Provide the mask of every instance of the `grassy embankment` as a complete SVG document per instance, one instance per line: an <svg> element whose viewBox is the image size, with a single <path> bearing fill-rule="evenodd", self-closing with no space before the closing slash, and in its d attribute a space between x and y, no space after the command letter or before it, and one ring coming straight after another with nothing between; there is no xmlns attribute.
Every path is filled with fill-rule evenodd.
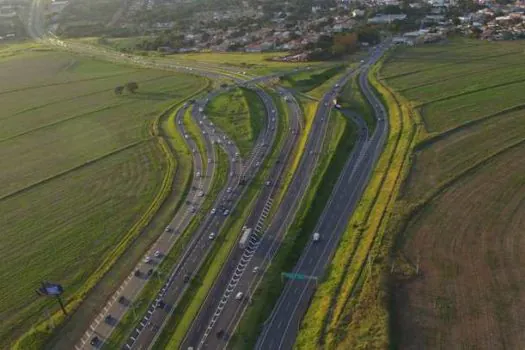
<svg viewBox="0 0 525 350"><path fill-rule="evenodd" d="M280 82L284 86L292 89L299 93L306 94L315 98L321 98L322 96L329 87L333 86L333 80L345 69L345 65L340 64L325 68L313 69L290 74L282 77Z"/></svg>
<svg viewBox="0 0 525 350"><path fill-rule="evenodd" d="M31 326L38 325L16 345L25 349L33 348L49 339L50 333L46 323L38 324L44 318L44 310L56 311L56 304L50 299L38 299L33 291L43 278L62 283L66 290L64 297L70 311L78 306L117 259L131 241L141 242L143 237L138 234L146 225L167 196L177 163L170 157L166 157L167 148L162 140L151 133L151 126L156 117L171 104L198 90L204 81L183 75L135 69L46 50L25 52L25 48L17 50L4 49L2 97L3 113L0 160L3 167L0 205L3 213L4 242L2 246L4 287L11 286L9 291L2 289L0 312L4 320L0 332L3 346L7 346ZM114 96L113 87L129 79L139 82L139 92L133 95ZM54 317L54 325L60 325L64 318L58 313Z"/></svg>
<svg viewBox="0 0 525 350"><path fill-rule="evenodd" d="M192 280L189 288L176 308L174 314L178 316L172 318L155 345L156 349L177 348L183 340L207 295L207 294L228 258L232 250L236 245L244 222L250 214L260 189L277 159L284 140L284 130L285 120L279 118L276 141L270 153L261 166L261 170L247 188L235 209L231 213L221 229L213 247L196 276Z"/></svg>
<svg viewBox="0 0 525 350"><path fill-rule="evenodd" d="M370 135L375 129L376 125L376 121L373 110L363 94L360 86L358 82L358 76L356 75L351 78L343 88L343 89L338 97L338 103L341 104L342 108L347 109L354 111L359 114L363 117L367 125Z"/></svg>
<svg viewBox="0 0 525 350"><path fill-rule="evenodd" d="M207 159L206 153L205 140L204 140L200 130L196 123L192 117L192 106L185 111L183 119L184 128L188 133L193 140L195 140L198 149L197 150L200 154L203 160L203 174L206 173L207 163L206 159Z"/></svg>
<svg viewBox="0 0 525 350"><path fill-rule="evenodd" d="M276 302L284 285L281 276L281 272L292 270L309 238L313 229L327 202L341 170L355 142L356 132L354 125L341 115L338 111L333 111L321 153L323 154L316 169L309 187L302 200L296 217L285 236L277 254L274 258L263 279L253 297L253 303L244 315L235 334L232 338L230 344L233 349L244 349L253 347L264 322L270 314L273 306ZM308 103L304 106L307 126L311 124L315 110Z"/></svg>
<svg viewBox="0 0 525 350"><path fill-rule="evenodd" d="M380 68L379 64L370 73L368 78L388 109L390 128L386 145L373 172L369 183L362 198L343 235L333 260L323 281L316 292L303 322L296 345L299 349L312 349L321 347L342 349L367 347L376 348L384 348L388 346L388 319L385 278L393 236L387 233L394 203L402 181L409 167L408 159L413 142L415 129L408 109L397 101L393 94L378 81L375 76Z"/></svg>
<svg viewBox="0 0 525 350"><path fill-rule="evenodd" d="M515 311L521 308L525 295L518 272L521 268L522 247L516 243L523 231L520 221L524 213L522 204L525 139L523 120L525 113L525 69L523 44L515 42L487 42L462 39L455 39L443 45L400 50L386 64L383 74L388 84L411 103L421 116L421 123L425 130L415 150L410 174L404 185L399 203L412 210L407 210L397 245L392 307L393 345L402 348L451 348L459 345L465 348L523 348L525 344L522 336L523 322ZM404 273L397 261L402 261L411 274ZM418 264L422 278L414 273Z"/></svg>
<svg viewBox="0 0 525 350"><path fill-rule="evenodd" d="M257 95L251 90L240 88L235 88L234 90L220 94L210 101L206 108L205 113L211 121L227 134L236 144L242 157L246 157L252 149L260 132L264 126L264 105Z"/></svg>

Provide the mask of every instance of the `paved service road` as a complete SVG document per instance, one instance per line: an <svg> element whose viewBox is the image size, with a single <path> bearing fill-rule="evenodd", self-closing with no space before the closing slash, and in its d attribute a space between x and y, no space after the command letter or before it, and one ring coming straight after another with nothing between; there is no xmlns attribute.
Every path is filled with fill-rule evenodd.
<svg viewBox="0 0 525 350"><path fill-rule="evenodd" d="M353 154L345 166L328 203L320 218L314 231L320 233L321 240L317 242L310 241L301 256L293 272L305 275L321 277L330 261L337 247L339 239L347 224L349 219L365 188L373 168L381 153L388 133L388 118L384 118L386 111L369 86L367 78L367 69L359 75L359 82L367 99L371 103L377 118L377 126L371 138L363 143L362 134L359 143L358 152ZM264 329L258 340L256 349L266 350L281 349L291 349L294 344L301 320L309 305L310 300L315 291L315 282L311 280L295 280L287 282L283 292L266 324ZM381 56L382 50L373 53L365 67L374 63Z"/></svg>

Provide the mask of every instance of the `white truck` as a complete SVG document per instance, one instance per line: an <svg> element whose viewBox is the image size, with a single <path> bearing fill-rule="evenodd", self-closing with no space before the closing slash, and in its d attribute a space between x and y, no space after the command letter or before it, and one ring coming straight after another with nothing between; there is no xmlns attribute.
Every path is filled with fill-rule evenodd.
<svg viewBox="0 0 525 350"><path fill-rule="evenodd" d="M250 228L245 228L243 233L239 242L239 248L241 249L245 249L247 245L249 239L252 232L252 229Z"/></svg>

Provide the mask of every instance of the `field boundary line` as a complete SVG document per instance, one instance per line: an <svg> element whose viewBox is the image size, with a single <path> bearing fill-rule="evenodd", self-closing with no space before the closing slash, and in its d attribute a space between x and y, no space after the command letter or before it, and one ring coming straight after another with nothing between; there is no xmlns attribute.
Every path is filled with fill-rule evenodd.
<svg viewBox="0 0 525 350"><path fill-rule="evenodd" d="M423 108L429 105L429 104L446 101L454 98L461 97L489 90L513 85L525 82L525 78L515 80L496 84L489 86L460 93L453 95L446 96L432 100L420 103L414 104L414 108Z"/></svg>
<svg viewBox="0 0 525 350"><path fill-rule="evenodd" d="M115 77L128 74L135 72L139 72L141 69L132 69L131 72L120 73L99 77L84 79L76 80L72 80L47 84L29 86L11 90L0 91L0 96L6 94L20 92L29 90L42 88L55 86L66 85L75 83L79 82L83 82L99 80Z"/></svg>
<svg viewBox="0 0 525 350"><path fill-rule="evenodd" d="M99 157L89 160L83 163L72 168L70 168L46 178L31 184L25 187L20 189L4 195L0 197L0 202L14 196L21 194L34 188L41 185L51 181L87 166L89 166L99 161L126 150L134 147L143 143L153 140L153 138L145 138L147 139L142 139L114 150L108 153L104 154Z"/></svg>
<svg viewBox="0 0 525 350"><path fill-rule="evenodd" d="M431 134L426 138L418 142L413 151L420 151L425 149L431 146L435 143L445 139L452 136L456 133L475 126L493 118L500 117L508 113L519 111L525 108L525 103L510 107L488 115L482 117L478 119L469 121L458 126L454 128L449 129L440 133Z"/></svg>

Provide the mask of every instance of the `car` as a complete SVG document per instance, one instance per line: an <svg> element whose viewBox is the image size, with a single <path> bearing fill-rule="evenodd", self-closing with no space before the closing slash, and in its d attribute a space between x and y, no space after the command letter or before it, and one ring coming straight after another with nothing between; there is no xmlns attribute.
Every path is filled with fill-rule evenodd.
<svg viewBox="0 0 525 350"><path fill-rule="evenodd" d="M335 86L337 89L340 85L339 84L335 84Z"/></svg>
<svg viewBox="0 0 525 350"><path fill-rule="evenodd" d="M189 281L191 277L189 274L185 274L184 279L183 277L183 282L185 283L189 282Z"/></svg>
<svg viewBox="0 0 525 350"><path fill-rule="evenodd" d="M236 300L242 300L243 296L244 296L243 292L238 292L235 297Z"/></svg>
<svg viewBox="0 0 525 350"><path fill-rule="evenodd" d="M272 117L272 122L275 122L276 120L275 116L273 119Z"/></svg>
<svg viewBox="0 0 525 350"><path fill-rule="evenodd" d="M203 135L206 135L207 133L204 129L202 132Z"/></svg>
<svg viewBox="0 0 525 350"><path fill-rule="evenodd" d="M234 173L232 172L230 172L230 177L233 177L234 175Z"/></svg>
<svg viewBox="0 0 525 350"><path fill-rule="evenodd" d="M204 196L204 192L203 191L199 191L198 195L199 197L203 197Z"/></svg>
<svg viewBox="0 0 525 350"><path fill-rule="evenodd" d="M193 147L192 152L192 153L196 153L196 151Z"/></svg>
<svg viewBox="0 0 525 350"><path fill-rule="evenodd" d="M141 270L137 269L134 271L134 276L136 277L140 277L141 272L139 271Z"/></svg>
<svg viewBox="0 0 525 350"><path fill-rule="evenodd" d="M196 211L196 209L193 205L190 209L191 214L192 213L195 213Z"/></svg>
<svg viewBox="0 0 525 350"><path fill-rule="evenodd" d="M107 315L105 318L105 322L109 324L109 322L110 324L112 320L112 316L111 315Z"/></svg>
<svg viewBox="0 0 525 350"><path fill-rule="evenodd" d="M208 237L209 240L213 240L215 238L216 234L213 232L211 232Z"/></svg>
<svg viewBox="0 0 525 350"><path fill-rule="evenodd" d="M235 154L236 157L239 157L240 155L239 151L238 153L237 151Z"/></svg>
<svg viewBox="0 0 525 350"><path fill-rule="evenodd" d="M222 330L219 330L216 334L217 338L221 339L224 335L225 331L224 333L224 330L220 329Z"/></svg>
<svg viewBox="0 0 525 350"><path fill-rule="evenodd" d="M202 174L198 171L197 173L196 171L196 177L200 177L201 175Z"/></svg>
<svg viewBox="0 0 525 350"><path fill-rule="evenodd" d="M212 215L216 214L216 208L212 208L210 214L211 212L211 216Z"/></svg>
<svg viewBox="0 0 525 350"><path fill-rule="evenodd" d="M223 214L224 216L228 216L229 214L229 210L225 209L227 210L224 210Z"/></svg>
<svg viewBox="0 0 525 350"><path fill-rule="evenodd" d="M257 266L255 266L252 271L254 272L252 273L258 273L259 269L259 267Z"/></svg>
<svg viewBox="0 0 525 350"><path fill-rule="evenodd" d="M199 121L199 125L203 125L203 121L201 121L203 120Z"/></svg>
<svg viewBox="0 0 525 350"><path fill-rule="evenodd" d="M255 164L256 167L260 166L260 162L258 160Z"/></svg>
<svg viewBox="0 0 525 350"><path fill-rule="evenodd" d="M167 232L172 232L173 230L174 229L170 226L167 226L165 230Z"/></svg>
<svg viewBox="0 0 525 350"><path fill-rule="evenodd" d="M325 101L324 106L327 107L328 105L327 101L326 103Z"/></svg>
<svg viewBox="0 0 525 350"><path fill-rule="evenodd" d="M314 242L318 242L320 239L320 234L319 232L315 232L313 235L313 240Z"/></svg>
<svg viewBox="0 0 525 350"><path fill-rule="evenodd" d="M153 273L153 269L149 269L147 273L147 275L148 277L152 275Z"/></svg>
<svg viewBox="0 0 525 350"><path fill-rule="evenodd" d="M232 145L232 141L229 140L228 143L228 145Z"/></svg>
<svg viewBox="0 0 525 350"><path fill-rule="evenodd" d="M99 342L99 338L96 336L95 336L91 339L90 344L90 345L95 346L97 346Z"/></svg>
<svg viewBox="0 0 525 350"><path fill-rule="evenodd" d="M187 134L184 135L185 139L189 139L189 135Z"/></svg>
<svg viewBox="0 0 525 350"><path fill-rule="evenodd" d="M209 125L213 127L214 126L213 122L210 121Z"/></svg>
<svg viewBox="0 0 525 350"><path fill-rule="evenodd" d="M235 163L236 162L236 158L232 158L232 162Z"/></svg>
<svg viewBox="0 0 525 350"><path fill-rule="evenodd" d="M158 250L157 249L154 253L154 256L157 258L161 256L161 252Z"/></svg>
<svg viewBox="0 0 525 350"><path fill-rule="evenodd" d="M180 120L178 121L178 125L181 125L182 124Z"/></svg>
<svg viewBox="0 0 525 350"><path fill-rule="evenodd" d="M212 159L208 158L207 161L209 163L213 162L212 161Z"/></svg>
<svg viewBox="0 0 525 350"><path fill-rule="evenodd" d="M144 259L144 261L146 264L150 263L152 259L151 258L150 256L146 256Z"/></svg>
<svg viewBox="0 0 525 350"><path fill-rule="evenodd" d="M362 60L361 59L360 63L364 63L366 61Z"/></svg>
<svg viewBox="0 0 525 350"><path fill-rule="evenodd" d="M228 187L226 191L227 193L231 193L232 192L232 188L230 187Z"/></svg>
<svg viewBox="0 0 525 350"><path fill-rule="evenodd" d="M273 125L271 129L273 132L275 129L275 127Z"/></svg>
<svg viewBox="0 0 525 350"><path fill-rule="evenodd" d="M271 185L271 181L266 181L265 184L266 186L270 186Z"/></svg>
<svg viewBox="0 0 525 350"><path fill-rule="evenodd" d="M165 306L165 302L161 300L157 302L155 306L156 308L163 309Z"/></svg>

